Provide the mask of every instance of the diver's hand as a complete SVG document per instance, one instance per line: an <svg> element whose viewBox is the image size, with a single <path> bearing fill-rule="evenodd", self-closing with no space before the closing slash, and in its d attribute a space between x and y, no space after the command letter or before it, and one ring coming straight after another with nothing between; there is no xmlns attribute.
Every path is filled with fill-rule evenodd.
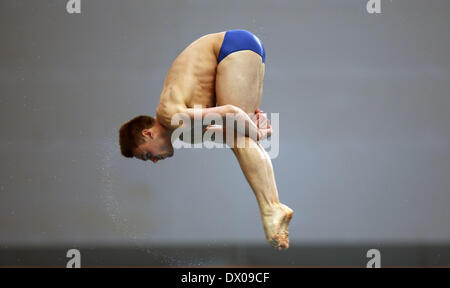
<svg viewBox="0 0 450 288"><path fill-rule="evenodd" d="M270 137L272 133L272 128L270 124L270 122L267 117L267 114L262 111L263 110L257 109L256 109L255 113L251 115L251 118L253 122L254 122L258 129L258 140L262 140Z"/></svg>

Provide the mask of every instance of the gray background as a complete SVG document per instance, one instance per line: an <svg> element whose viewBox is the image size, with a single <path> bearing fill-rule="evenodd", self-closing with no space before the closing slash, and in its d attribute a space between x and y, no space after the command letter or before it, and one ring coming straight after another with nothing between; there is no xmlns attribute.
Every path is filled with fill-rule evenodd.
<svg viewBox="0 0 450 288"><path fill-rule="evenodd" d="M119 152L117 130L124 121L141 114L154 115L165 76L174 58L191 42L204 34L232 29L248 29L257 35L265 45L267 56L262 110L280 113L280 154L273 162L281 201L295 210L290 232L293 246L307 243L352 244L371 243L448 243L450 239L450 92L450 1L382 0L382 15L368 15L365 9L365 1L350 0L262 1L159 0L155 1L82 0L82 15L70 15L65 12L65 1L35 1L1 0L0 5L0 241L1 247L47 245L121 245L200 244L206 246L264 244L264 236L256 201L230 150L187 149L176 152L176 157L156 164L123 158Z"/></svg>

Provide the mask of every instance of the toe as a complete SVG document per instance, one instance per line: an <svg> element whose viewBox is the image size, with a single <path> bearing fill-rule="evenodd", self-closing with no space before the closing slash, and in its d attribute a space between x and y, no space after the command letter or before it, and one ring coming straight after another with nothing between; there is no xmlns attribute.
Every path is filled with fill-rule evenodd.
<svg viewBox="0 0 450 288"><path fill-rule="evenodd" d="M275 238L271 238L273 239L268 240L269 244L273 247L275 248L279 246L279 240L278 242Z"/></svg>

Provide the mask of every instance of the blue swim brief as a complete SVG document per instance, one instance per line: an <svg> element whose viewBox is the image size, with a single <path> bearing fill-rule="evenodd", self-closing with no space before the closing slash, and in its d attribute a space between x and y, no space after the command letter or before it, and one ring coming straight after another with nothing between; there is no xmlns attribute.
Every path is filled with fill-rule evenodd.
<svg viewBox="0 0 450 288"><path fill-rule="evenodd" d="M222 44L217 62L219 63L228 55L234 52L244 50L250 50L255 52L262 57L262 63L265 63L265 50L263 45L259 38L250 32L245 30L230 30L225 33L224 39Z"/></svg>

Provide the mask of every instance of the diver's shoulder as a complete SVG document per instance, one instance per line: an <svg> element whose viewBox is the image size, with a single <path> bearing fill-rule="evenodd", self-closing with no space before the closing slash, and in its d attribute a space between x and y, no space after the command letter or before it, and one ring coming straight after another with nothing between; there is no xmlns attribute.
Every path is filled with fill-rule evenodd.
<svg viewBox="0 0 450 288"><path fill-rule="evenodd" d="M160 100L157 109L157 114L165 114L165 116L171 117L175 114L180 112L186 109L186 105L185 103L186 97L183 93L181 89L174 83L166 86L162 89Z"/></svg>

